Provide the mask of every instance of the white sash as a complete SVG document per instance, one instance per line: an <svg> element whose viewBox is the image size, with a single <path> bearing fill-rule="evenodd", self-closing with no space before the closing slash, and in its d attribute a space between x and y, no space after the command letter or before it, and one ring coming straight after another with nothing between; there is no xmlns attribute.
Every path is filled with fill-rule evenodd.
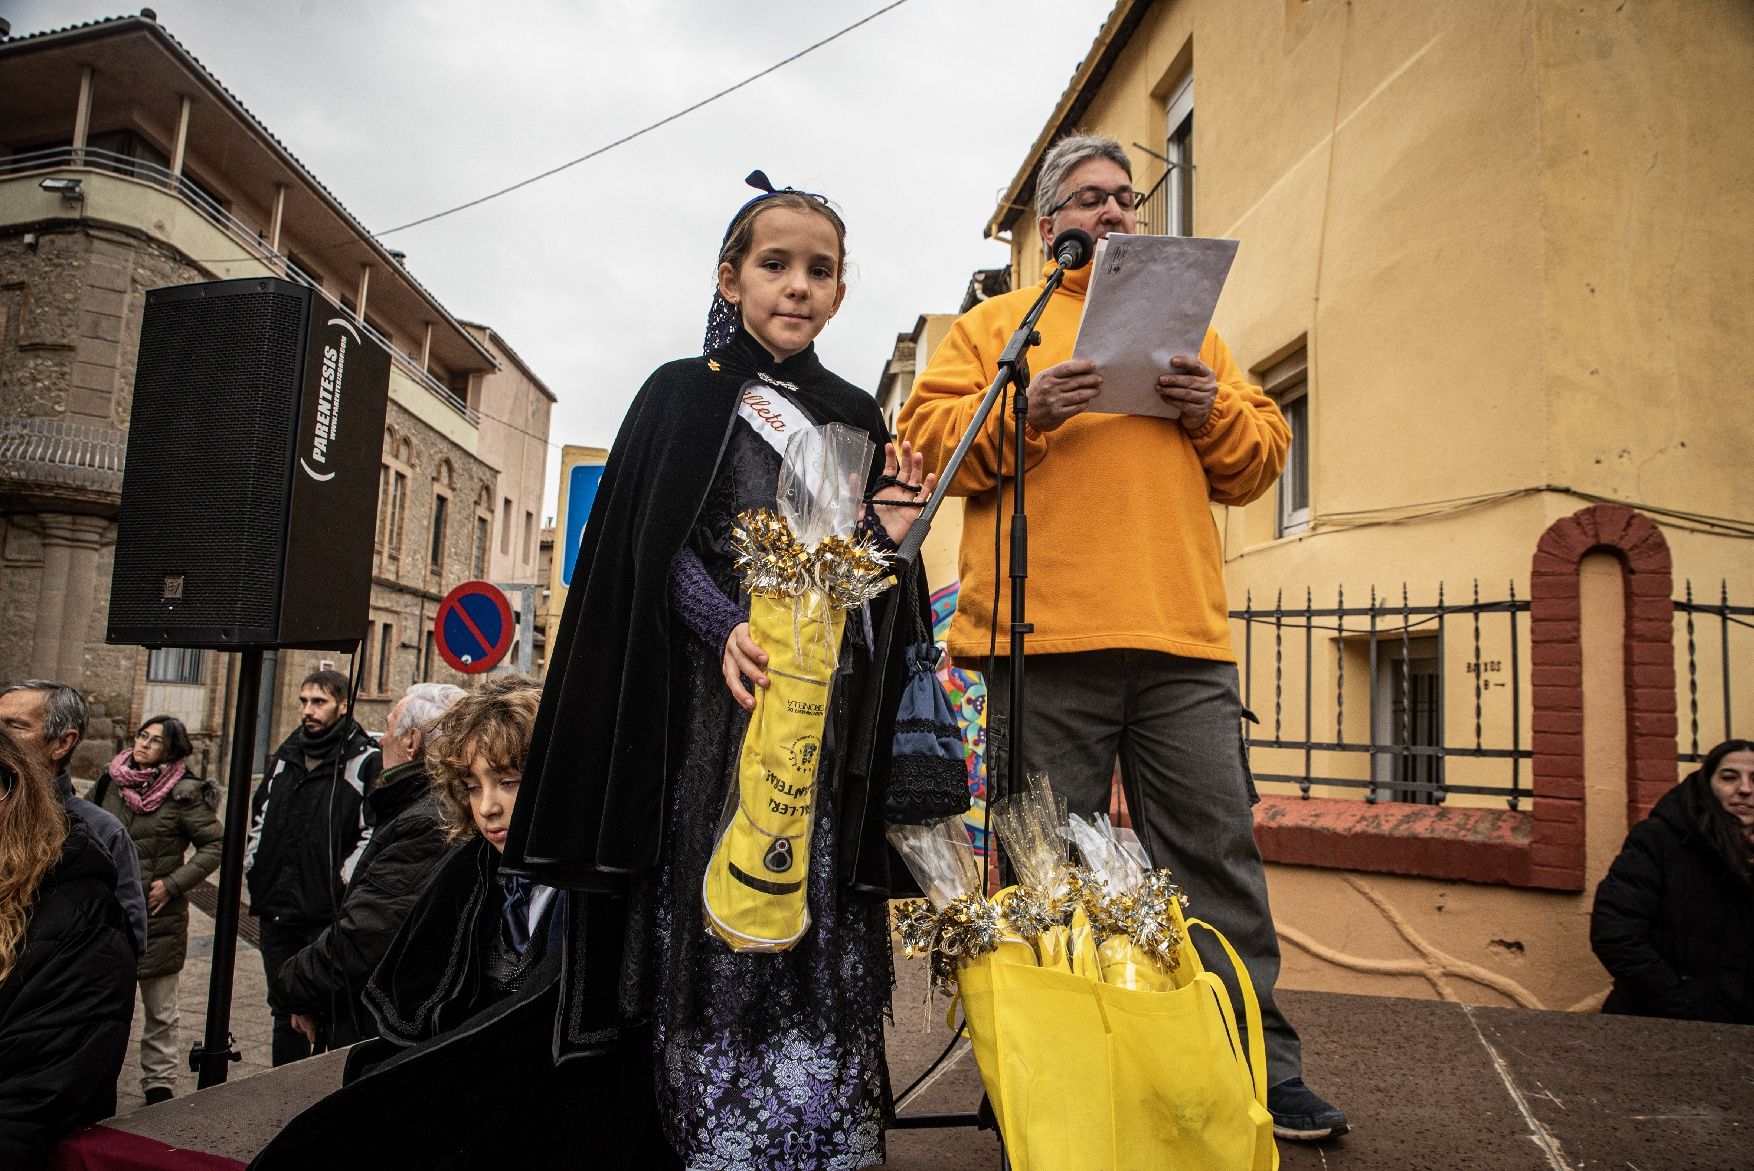
<svg viewBox="0 0 1754 1171"><path fill-rule="evenodd" d="M786 445L791 436L808 429L813 425L809 417L779 391L753 379L744 384L739 398L738 413L755 431L766 442L783 458L786 452Z"/></svg>

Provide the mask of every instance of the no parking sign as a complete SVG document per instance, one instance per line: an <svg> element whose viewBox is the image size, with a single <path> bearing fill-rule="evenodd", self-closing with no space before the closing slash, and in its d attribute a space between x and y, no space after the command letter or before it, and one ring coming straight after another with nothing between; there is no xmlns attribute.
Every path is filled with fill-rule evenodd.
<svg viewBox="0 0 1754 1171"><path fill-rule="evenodd" d="M449 592L439 606L435 620L435 645L442 659L455 670L464 673L486 672L499 663L511 646L516 630L509 602L501 590L488 582L476 580L462 583Z"/></svg>

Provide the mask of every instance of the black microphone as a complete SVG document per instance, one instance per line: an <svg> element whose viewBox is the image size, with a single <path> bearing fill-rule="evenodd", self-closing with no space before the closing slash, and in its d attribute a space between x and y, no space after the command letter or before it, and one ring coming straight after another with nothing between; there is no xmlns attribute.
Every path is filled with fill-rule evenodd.
<svg viewBox="0 0 1754 1171"><path fill-rule="evenodd" d="M1070 271L1084 267L1093 258L1094 242L1089 233L1077 228L1069 228L1057 234L1053 247L1054 258L1061 268Z"/></svg>

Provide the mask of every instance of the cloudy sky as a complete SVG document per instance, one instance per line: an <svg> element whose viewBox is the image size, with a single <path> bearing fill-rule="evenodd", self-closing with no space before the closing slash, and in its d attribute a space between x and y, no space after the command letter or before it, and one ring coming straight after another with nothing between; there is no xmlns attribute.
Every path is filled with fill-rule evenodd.
<svg viewBox="0 0 1754 1171"><path fill-rule="evenodd" d="M984 224L1110 10L1113 0L909 0L825 47L672 124L523 190L435 222L384 237L456 316L492 324L555 391L548 509L551 513L560 442L608 446L628 401L654 365L698 350L718 243L729 216L749 193L741 177L760 166L777 182L826 193L842 207L849 225L849 298L817 344L830 369L873 388L896 338L923 312L955 310L971 271L1006 263L1006 247L981 237ZM238 96L369 229L381 232L576 158L723 89L884 7L891 0L350 0L151 0L160 22ZM9 0L14 35L125 13L97 0Z"/></svg>

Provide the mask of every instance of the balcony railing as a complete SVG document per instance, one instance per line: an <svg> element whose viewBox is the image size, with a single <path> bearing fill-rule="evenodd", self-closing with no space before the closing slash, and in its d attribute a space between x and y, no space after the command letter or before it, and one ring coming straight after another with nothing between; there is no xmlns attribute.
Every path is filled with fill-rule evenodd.
<svg viewBox="0 0 1754 1171"><path fill-rule="evenodd" d="M190 180L150 161L92 147L76 148L68 146L25 152L0 160L0 180L37 173L78 169L97 170L139 181L177 196L267 267L284 274L286 278L308 286L338 311L352 313L317 281L294 265L285 255L269 247L259 231L239 220ZM365 320L358 321L362 329L382 345L405 374L472 423L480 423L480 413L420 367L414 358L402 352Z"/></svg>
<svg viewBox="0 0 1754 1171"><path fill-rule="evenodd" d="M0 480L66 486L115 494L121 493L126 439L124 433L112 427L76 423L57 418L12 418L0 419Z"/></svg>

